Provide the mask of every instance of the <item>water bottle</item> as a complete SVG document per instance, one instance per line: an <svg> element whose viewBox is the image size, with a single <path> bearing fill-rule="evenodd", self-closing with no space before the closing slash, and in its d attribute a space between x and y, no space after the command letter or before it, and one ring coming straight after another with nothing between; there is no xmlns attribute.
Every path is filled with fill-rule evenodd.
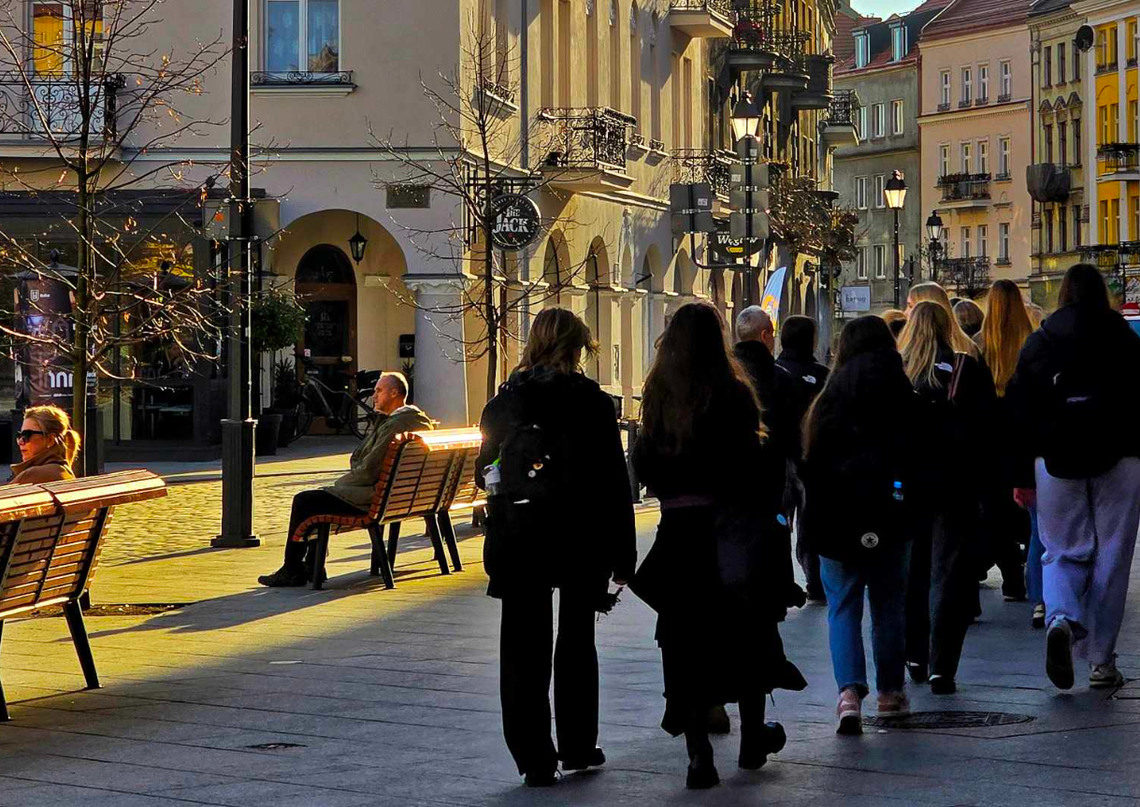
<svg viewBox="0 0 1140 807"><path fill-rule="evenodd" d="M485 467L483 472L485 485L488 496L496 496L501 494L501 473L499 461L497 458L492 464Z"/></svg>
<svg viewBox="0 0 1140 807"><path fill-rule="evenodd" d="M893 496L894 500L900 502L904 501L903 485L901 481L896 480L893 484Z"/></svg>

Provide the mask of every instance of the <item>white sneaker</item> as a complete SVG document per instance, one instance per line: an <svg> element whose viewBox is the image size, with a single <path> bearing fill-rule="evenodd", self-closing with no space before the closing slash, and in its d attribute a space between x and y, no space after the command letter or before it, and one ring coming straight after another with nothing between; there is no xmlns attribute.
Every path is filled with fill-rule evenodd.
<svg viewBox="0 0 1140 807"><path fill-rule="evenodd" d="M1107 663L1090 665L1089 686L1093 688L1116 688L1124 685L1124 675L1116 668L1115 655Z"/></svg>

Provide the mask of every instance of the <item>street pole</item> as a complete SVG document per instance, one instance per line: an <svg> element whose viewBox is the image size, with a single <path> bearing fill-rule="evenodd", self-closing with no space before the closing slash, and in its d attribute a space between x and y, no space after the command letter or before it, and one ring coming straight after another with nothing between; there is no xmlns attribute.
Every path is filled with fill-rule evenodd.
<svg viewBox="0 0 1140 807"><path fill-rule="evenodd" d="M895 266L894 273L894 308L899 310L900 304L900 273L901 271L899 249L899 211L896 207L894 211L894 262Z"/></svg>
<svg viewBox="0 0 1140 807"><path fill-rule="evenodd" d="M249 334L250 327L248 302L251 283L251 221L252 217L249 173L249 0L233 0L233 29L231 103L231 160L230 169L228 258L229 316L227 361L228 385L228 417L222 421L223 454L222 471L222 532L210 542L213 547L253 547L261 544L253 531L254 422L251 410L251 360Z"/></svg>

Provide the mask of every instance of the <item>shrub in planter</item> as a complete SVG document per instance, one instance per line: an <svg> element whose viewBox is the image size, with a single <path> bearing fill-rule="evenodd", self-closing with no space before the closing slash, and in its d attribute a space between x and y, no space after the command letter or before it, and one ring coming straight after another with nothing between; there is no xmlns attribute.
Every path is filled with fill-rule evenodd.
<svg viewBox="0 0 1140 807"><path fill-rule="evenodd" d="M283 289L271 289L257 295L251 305L250 314L251 339L252 349L258 353L278 351L296 344L303 334L307 315L296 293Z"/></svg>

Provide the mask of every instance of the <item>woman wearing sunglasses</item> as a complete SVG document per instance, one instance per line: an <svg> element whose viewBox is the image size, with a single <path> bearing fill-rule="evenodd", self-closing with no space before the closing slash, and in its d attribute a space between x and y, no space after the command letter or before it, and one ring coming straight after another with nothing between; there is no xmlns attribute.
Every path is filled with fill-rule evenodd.
<svg viewBox="0 0 1140 807"><path fill-rule="evenodd" d="M22 461L11 466L13 474L10 484L35 484L54 481L75 479L72 466L80 446L80 435L71 428L69 415L58 407L49 405L31 407L26 410L21 430L16 433L16 440L22 456Z"/></svg>

